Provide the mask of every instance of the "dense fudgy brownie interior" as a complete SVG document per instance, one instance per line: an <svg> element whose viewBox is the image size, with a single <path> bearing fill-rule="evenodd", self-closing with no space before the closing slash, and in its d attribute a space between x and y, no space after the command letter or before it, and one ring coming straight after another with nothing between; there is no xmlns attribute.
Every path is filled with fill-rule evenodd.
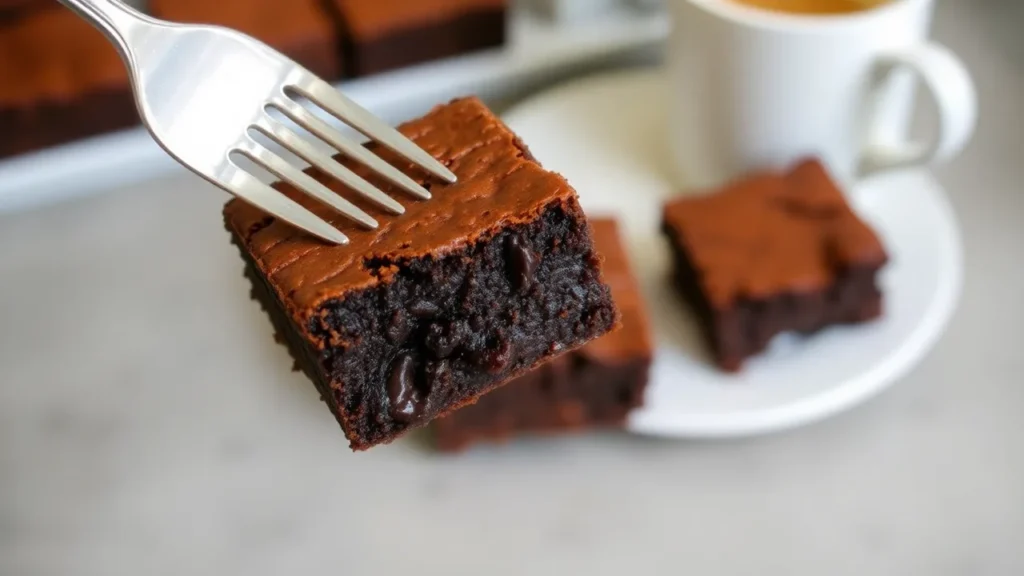
<svg viewBox="0 0 1024 576"><path fill-rule="evenodd" d="M535 222L510 228L457 254L440 258L427 257L405 262L371 262L370 267L398 268L391 282L336 302L327 302L321 309L326 315L324 325L313 330L328 340L332 332L359 343L347 349L325 349L321 361L329 380L345 380L345 388L335 391L333 399L355 418L350 423L369 444L394 435L410 424L428 420L532 366L537 361L596 337L613 325L615 312L606 288L600 283L584 224L566 214L565 207L554 204Z"/></svg>
<svg viewBox="0 0 1024 576"><path fill-rule="evenodd" d="M814 332L832 324L866 321L881 315L882 297L875 278L888 259L875 233L852 211L820 161L804 161L786 173L759 173L732 183L716 193L678 199L666 206L663 227L673 249L677 282L683 295L697 312L720 367L730 371L739 370L745 358L764 350L774 335L785 331Z"/></svg>

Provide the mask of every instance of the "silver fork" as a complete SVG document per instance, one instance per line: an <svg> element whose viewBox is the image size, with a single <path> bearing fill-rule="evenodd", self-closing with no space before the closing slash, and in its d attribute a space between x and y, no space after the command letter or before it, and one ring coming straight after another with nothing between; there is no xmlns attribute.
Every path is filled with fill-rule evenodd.
<svg viewBox="0 0 1024 576"><path fill-rule="evenodd" d="M376 219L260 143L252 134L260 133L388 211L397 214L404 212L403 206L270 114L273 108L345 156L362 163L412 196L428 200L431 194L418 183L312 113L298 98L302 98L446 182L455 182L457 176L414 143L302 67L261 42L239 32L216 26L175 24L149 17L117 0L59 0L103 32L118 49L128 69L141 120L160 146L179 162L203 178L259 208L325 240L343 244L349 239L340 231L262 181L235 159L239 155L365 227L377 228Z"/></svg>

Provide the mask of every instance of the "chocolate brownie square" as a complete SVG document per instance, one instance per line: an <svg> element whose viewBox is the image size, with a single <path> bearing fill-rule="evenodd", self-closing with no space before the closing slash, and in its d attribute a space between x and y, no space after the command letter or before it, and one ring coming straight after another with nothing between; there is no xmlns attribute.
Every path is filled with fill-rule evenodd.
<svg viewBox="0 0 1024 576"><path fill-rule="evenodd" d="M346 75L356 77L378 73L419 63L502 45L505 40L507 0L326 0L332 8L342 35L342 49Z"/></svg>
<svg viewBox="0 0 1024 576"><path fill-rule="evenodd" d="M396 217L361 202L382 224L376 231L361 228L283 184L278 189L345 231L349 245L327 245L237 199L226 204L225 223L245 259L255 294L271 316L280 335L333 412L354 449L360 450L385 442L465 404L542 363L608 332L618 317L575 192L563 178L540 167L508 128L474 97L439 106L420 119L402 125L399 130L458 175L458 182L450 185L432 181L388 151L374 146L374 151L430 188L433 199L415 202L362 167L340 160L396 198L405 200L406 214ZM344 187L317 171L310 173L342 194Z"/></svg>
<svg viewBox="0 0 1024 576"><path fill-rule="evenodd" d="M0 28L0 158L134 125L138 119L125 67L115 49L102 34L69 10L56 8L27 12Z"/></svg>
<svg viewBox="0 0 1024 576"><path fill-rule="evenodd" d="M649 321L638 285L631 271L616 223L613 219L593 219L591 223L595 248L604 259L603 272L621 316L621 327L573 352L560 356L479 399L475 404L464 407L435 421L432 426L437 447L445 451L458 451L476 442L487 440L503 440L519 433L560 433L596 427L622 426L630 411L641 406L653 355Z"/></svg>
<svg viewBox="0 0 1024 576"><path fill-rule="evenodd" d="M231 28L253 37L280 51L325 80L332 81L341 77L341 70L337 48L338 42L332 21L320 0L150 0L150 11L155 17L178 22L210 24Z"/></svg>
<svg viewBox="0 0 1024 576"><path fill-rule="evenodd" d="M785 173L757 173L730 184L715 193L681 198L665 205L662 231L668 236L675 259L675 276L681 291L697 313L720 368L737 372L745 359L764 350L775 335L785 331L812 333L830 325L866 321L882 315L882 297L876 278L888 258L877 236L852 210L820 161L806 160Z"/></svg>

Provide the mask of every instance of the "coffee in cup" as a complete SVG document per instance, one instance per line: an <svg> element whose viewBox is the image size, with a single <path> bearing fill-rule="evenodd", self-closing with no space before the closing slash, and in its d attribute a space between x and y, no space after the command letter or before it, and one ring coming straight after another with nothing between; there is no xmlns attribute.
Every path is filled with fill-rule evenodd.
<svg viewBox="0 0 1024 576"><path fill-rule="evenodd" d="M778 12L818 15L827 14L841 14L869 10L888 2L888 0L730 0L735 3Z"/></svg>

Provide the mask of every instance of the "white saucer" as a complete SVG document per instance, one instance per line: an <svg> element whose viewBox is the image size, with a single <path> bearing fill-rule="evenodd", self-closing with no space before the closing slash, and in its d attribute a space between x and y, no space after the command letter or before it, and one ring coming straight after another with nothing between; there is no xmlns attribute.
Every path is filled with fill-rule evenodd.
<svg viewBox="0 0 1024 576"><path fill-rule="evenodd" d="M915 171L887 175L859 185L850 196L854 206L882 237L892 259L881 277L886 309L884 318L868 325L832 328L807 339L786 335L776 340L766 354L747 363L743 373L729 376L710 365L695 323L670 287L668 251L659 233L662 200L678 191L671 181L664 143L664 100L660 73L646 70L612 73L573 82L528 100L505 115L506 122L530 144L531 150L545 166L565 175L578 192L589 215L615 214L625 230L634 268L643 287L654 323L658 350L644 409L636 411L629 422L630 431L661 436L724 437L760 434L810 423L851 407L880 392L912 368L935 343L955 308L962 282L962 249L957 224L943 191L929 174Z"/></svg>

